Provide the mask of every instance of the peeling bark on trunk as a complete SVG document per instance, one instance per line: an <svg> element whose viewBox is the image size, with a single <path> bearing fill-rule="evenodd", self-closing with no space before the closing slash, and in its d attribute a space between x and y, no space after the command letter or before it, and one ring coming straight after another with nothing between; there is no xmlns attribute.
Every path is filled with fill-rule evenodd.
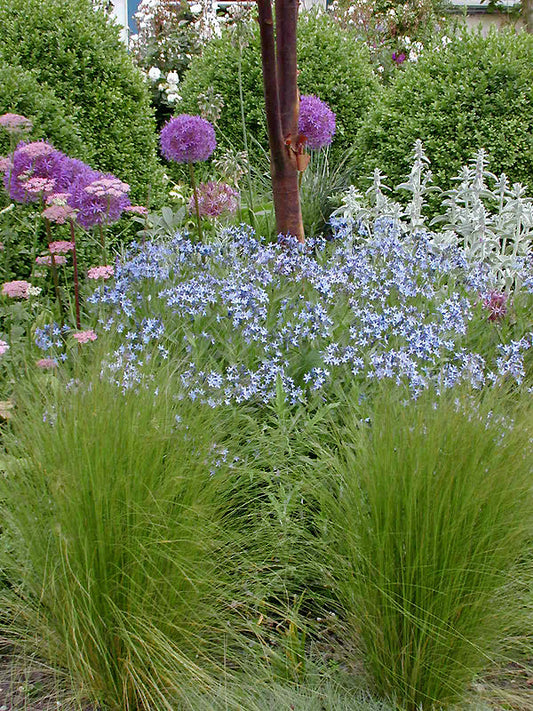
<svg viewBox="0 0 533 711"><path fill-rule="evenodd" d="M295 236L301 242L305 241L301 210L298 183L298 173L295 156L291 147L297 139L299 101L297 88L296 33L298 10L298 0L276 0L276 35L274 28L271 0L258 0L264 92L271 162L271 174L275 214L278 233Z"/></svg>

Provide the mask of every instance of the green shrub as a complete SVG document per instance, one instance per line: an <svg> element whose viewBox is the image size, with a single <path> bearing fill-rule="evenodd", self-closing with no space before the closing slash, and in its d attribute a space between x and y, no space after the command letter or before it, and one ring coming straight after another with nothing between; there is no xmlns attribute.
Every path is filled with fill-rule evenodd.
<svg viewBox="0 0 533 711"><path fill-rule="evenodd" d="M417 63L408 65L384 91L375 107L365 120L356 142L356 163L360 175L366 177L377 167L390 177L389 184L397 185L408 172L413 143L420 138L429 157L436 184L445 189L450 187L451 179L479 148L486 148L491 165L507 174L511 179L533 186L533 37L524 33L516 35L511 31L491 32L486 38L478 33L462 32L445 47L439 42L434 49L425 51Z"/></svg>
<svg viewBox="0 0 533 711"><path fill-rule="evenodd" d="M355 134L379 87L371 68L367 49L353 34L341 29L328 15L309 12L300 17L298 27L298 64L300 72L298 83L301 94L316 94L330 105L337 115L337 131L333 146L334 153L338 155L352 144ZM197 97L211 86L223 97L225 103L218 126L225 139L235 147L242 149L243 143L238 81L239 50L232 44L230 32L224 32L223 37L208 44L201 57L194 58L181 86L182 101L176 112L199 113ZM242 75L246 123L249 134L260 142L266 148L268 144L265 121L259 31L254 27L249 45L244 49L242 59Z"/></svg>
<svg viewBox="0 0 533 711"><path fill-rule="evenodd" d="M339 449L331 468L339 482L339 498L334 500L330 514L337 525L338 545L343 554L334 567L343 606L354 631L364 642L367 664L379 693L394 699L404 711L445 707L461 699L475 674L489 663L510 622L520 622L523 606L512 585L514 564L530 549L532 524L531 407L524 396L521 405L508 411L499 392L485 393L484 400L456 392L437 398L426 392L418 401L402 402L402 391L391 386L381 395L372 411L368 426L361 420L360 406L355 405L339 435Z"/></svg>
<svg viewBox="0 0 533 711"><path fill-rule="evenodd" d="M0 57L27 70L35 70L36 81L53 91L78 127L79 135L86 147L94 168L111 172L131 184L133 200L146 200L147 185L152 184L152 196L157 196L162 187L162 171L157 161L155 125L147 90L140 71L135 68L119 35L118 25L112 25L103 12L94 10L91 0L6 0L0 4L0 24L2 31Z"/></svg>
<svg viewBox="0 0 533 711"><path fill-rule="evenodd" d="M10 112L23 115L31 119L33 123L32 137L36 140L45 138L71 156L90 161L91 155L89 145L82 140L78 125L65 104L50 87L38 80L38 71L31 71L0 61L0 114ZM9 135L3 129L0 133L0 154L6 155L10 147Z"/></svg>

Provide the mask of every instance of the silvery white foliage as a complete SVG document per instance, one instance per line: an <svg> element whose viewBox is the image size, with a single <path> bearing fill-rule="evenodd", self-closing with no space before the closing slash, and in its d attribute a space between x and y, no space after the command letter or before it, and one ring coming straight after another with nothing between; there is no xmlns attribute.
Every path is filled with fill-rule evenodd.
<svg viewBox="0 0 533 711"><path fill-rule="evenodd" d="M428 192L440 189L430 185L432 178L432 174L429 168L430 161L424 152L421 140L417 139L414 146L413 163L410 174L407 180L396 187L396 190L405 190L412 194L411 200L405 209L405 214L409 219L410 230L414 230L423 228L425 223L425 218L422 213L425 202L424 197Z"/></svg>
<svg viewBox="0 0 533 711"><path fill-rule="evenodd" d="M439 224L440 228L430 234L436 250L461 246L469 260L485 264L495 275L502 287L520 286L521 275L531 251L533 236L533 199L527 196L525 187L518 182L510 186L505 173L498 176L488 170L487 154L482 148L470 163L462 168L455 180L456 187L443 193L441 205L442 212L430 221L431 227ZM408 178L395 189L409 191L412 197L405 209L384 193L390 190L383 182L384 176L378 169L374 173L372 186L363 195L352 186L342 197L341 206L331 214L337 226L340 219L344 222L346 229L356 227L353 233L365 238L369 235L371 226L377 218L391 218L399 231L411 235L427 226L424 215L425 197L430 191L440 191L439 187L431 185L431 171L421 141L417 140L414 147L413 165Z"/></svg>

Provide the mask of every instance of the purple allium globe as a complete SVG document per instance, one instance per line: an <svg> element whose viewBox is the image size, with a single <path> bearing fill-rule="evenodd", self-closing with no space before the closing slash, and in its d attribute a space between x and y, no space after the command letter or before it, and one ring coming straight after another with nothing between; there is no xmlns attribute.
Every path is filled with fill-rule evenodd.
<svg viewBox="0 0 533 711"><path fill-rule="evenodd" d="M119 220L125 208L131 204L128 196L129 186L112 175L105 175L93 170L87 166L85 170L80 170L76 175L69 189L70 194L69 205L78 211L76 217L78 223L87 229L96 225L109 225Z"/></svg>
<svg viewBox="0 0 533 711"><path fill-rule="evenodd" d="M186 114L182 114L169 120L164 126L160 134L161 150L164 157L170 160L180 163L193 163L206 160L211 156L217 145L214 128L211 123L199 116L193 116Z"/></svg>
<svg viewBox="0 0 533 711"><path fill-rule="evenodd" d="M237 211L239 200L239 192L226 183L211 181L207 183L201 183L198 187L198 206L200 215L207 217L218 217L225 213L233 214ZM189 202L189 211L192 215L195 209L194 195Z"/></svg>
<svg viewBox="0 0 533 711"><path fill-rule="evenodd" d="M298 127L299 132L307 138L307 144L310 149L317 150L331 144L336 128L335 113L330 109L328 105L316 96L311 95L301 97Z"/></svg>
<svg viewBox="0 0 533 711"><path fill-rule="evenodd" d="M11 164L6 171L4 177L4 186L11 199L20 202L33 202L40 199L40 193L28 190L27 181L31 179L43 179L55 182L51 189L55 189L55 183L59 165L63 154L45 141L38 141L29 143L20 142L13 154Z"/></svg>

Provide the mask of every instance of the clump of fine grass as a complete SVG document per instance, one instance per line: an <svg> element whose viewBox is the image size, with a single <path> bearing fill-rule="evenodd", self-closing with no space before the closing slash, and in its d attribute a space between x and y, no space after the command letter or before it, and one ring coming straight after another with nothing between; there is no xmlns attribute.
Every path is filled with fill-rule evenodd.
<svg viewBox="0 0 533 711"><path fill-rule="evenodd" d="M189 401L174 399L162 384L125 393L112 384L88 373L86 384L66 385L54 377L54 387L30 397L20 397L8 450L16 460L1 481L2 516L11 557L7 571L11 585L5 596L2 630L19 648L31 647L45 662L68 671L81 695L111 710L157 709L174 711L185 687L193 677L197 689L207 688L224 663L225 650L232 648L230 622L234 607L238 540L227 532L229 502L223 477L212 471L218 414Z"/></svg>
<svg viewBox="0 0 533 711"><path fill-rule="evenodd" d="M368 424L352 413L339 431L339 452L330 460L341 481L338 494L328 502L336 525L335 544L341 555L333 574L337 579L339 596L354 633L363 640L367 665L378 693L394 700L402 710L442 708L461 699L470 681L489 661L508 624L520 616L520 602L513 596L511 581L515 562L527 551L533 526L532 485L532 410L526 406L516 406L499 415L496 396L477 397L450 395L420 397L417 401L403 402L397 392L388 388L377 399Z"/></svg>

